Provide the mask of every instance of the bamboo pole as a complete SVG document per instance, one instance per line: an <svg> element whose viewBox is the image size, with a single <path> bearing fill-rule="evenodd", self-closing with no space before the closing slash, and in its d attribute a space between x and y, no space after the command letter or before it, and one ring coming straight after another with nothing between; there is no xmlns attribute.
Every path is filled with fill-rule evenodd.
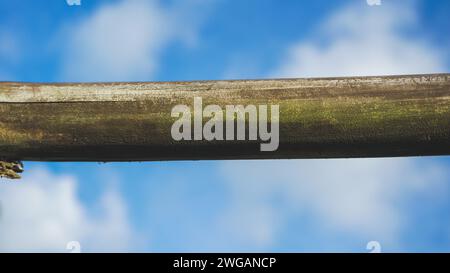
<svg viewBox="0 0 450 273"><path fill-rule="evenodd" d="M8 160L51 161L136 161L161 160L246 159L382 157L436 155L450 155L450 74L428 75L294 79L219 81L112 83L36 83L0 82L0 158ZM223 109L228 105L279 105L279 145L276 151L260 151L260 140L187 140L175 141L171 135L171 127L177 119L171 116L171 111L175 105L184 104L192 107L194 97L201 97L203 105L217 105Z"/></svg>

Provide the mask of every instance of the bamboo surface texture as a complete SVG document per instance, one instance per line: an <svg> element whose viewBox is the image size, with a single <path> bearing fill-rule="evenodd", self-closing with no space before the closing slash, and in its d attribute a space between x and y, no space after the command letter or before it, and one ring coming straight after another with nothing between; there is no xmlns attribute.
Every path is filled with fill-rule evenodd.
<svg viewBox="0 0 450 273"><path fill-rule="evenodd" d="M36 83L0 82L0 158L11 160L50 161L133 161L166 160L237 159L324 158L413 156L450 154L450 74L423 75L295 79L217 81L109 83ZM211 140L174 140L171 135L171 127L176 119L170 115L174 105L183 104L192 107L194 97L201 97L204 105L217 105L225 109L226 105L279 105L279 148L274 151L260 151L260 140Z"/></svg>

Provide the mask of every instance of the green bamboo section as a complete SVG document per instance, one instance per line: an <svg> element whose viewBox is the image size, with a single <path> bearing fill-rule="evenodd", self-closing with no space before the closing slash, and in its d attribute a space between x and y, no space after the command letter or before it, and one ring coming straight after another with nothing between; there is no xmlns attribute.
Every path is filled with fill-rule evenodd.
<svg viewBox="0 0 450 273"><path fill-rule="evenodd" d="M131 161L164 160L315 158L450 155L450 74L445 74L428 75L334 78L256 80L128 83L80 83L46 84L10 82L0 82L0 158L11 160L50 161ZM171 135L171 127L177 118L171 117L171 110L175 105L184 104L192 108L194 97L201 97L204 105L215 104L225 109L226 105L268 105L279 104L279 148L270 152L260 152L260 140L201 141L187 140L175 141Z"/></svg>

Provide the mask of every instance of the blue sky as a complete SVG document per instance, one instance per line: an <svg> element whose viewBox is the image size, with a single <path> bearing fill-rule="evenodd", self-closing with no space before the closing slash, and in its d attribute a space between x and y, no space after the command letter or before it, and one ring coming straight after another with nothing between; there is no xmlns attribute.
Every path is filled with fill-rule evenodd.
<svg viewBox="0 0 450 273"><path fill-rule="evenodd" d="M282 252L327 251L367 252L366 245L369 241L379 241L383 251L450 251L450 159L446 157L391 159L163 162L131 163L47 163L25 162L26 171L21 182L0 181L0 251L66 251L67 241L79 241L83 251L278 251ZM186 1L82 1L80 6L70 6L64 1L0 0L0 81L60 82L65 81L144 81L366 75L450 72L449 1L423 1L381 0L381 6L369 6L365 0L343 1L271 1L267 0L225 1L190 0Z"/></svg>

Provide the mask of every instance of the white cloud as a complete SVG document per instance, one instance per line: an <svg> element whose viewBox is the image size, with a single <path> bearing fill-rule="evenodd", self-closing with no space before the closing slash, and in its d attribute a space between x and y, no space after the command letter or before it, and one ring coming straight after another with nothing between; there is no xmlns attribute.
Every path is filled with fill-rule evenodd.
<svg viewBox="0 0 450 273"><path fill-rule="evenodd" d="M446 72L445 57L439 50L423 39L409 36L404 30L414 30L419 24L417 15L411 2L386 2L381 6L373 7L366 5L348 7L334 14L317 31L317 35L309 41L296 43L292 45L283 64L273 74L282 77L351 76L356 76L427 73Z"/></svg>
<svg viewBox="0 0 450 273"><path fill-rule="evenodd" d="M22 53L22 49L20 45L18 37L10 31L0 27L0 81L10 81L14 79L10 70L14 70L19 62L21 61Z"/></svg>
<svg viewBox="0 0 450 273"><path fill-rule="evenodd" d="M76 182L75 178L65 175L61 176L55 175L44 169L33 169L27 171L22 180L15 182L7 181L3 179L0 186L0 202L1 207L0 224L0 251L41 251L62 252L66 251L66 244L71 241L79 241L81 245L81 250L110 251L126 250L132 247L136 239L128 222L126 209L120 195L112 188L106 191L98 204L98 214L93 215L77 196Z"/></svg>
<svg viewBox="0 0 450 273"><path fill-rule="evenodd" d="M261 161L239 162L227 162L223 164L223 171L227 176L234 196L231 217L227 217L224 222L237 222L241 229L235 233L252 240L248 242L251 247L267 247L274 243L277 230L283 227L283 210L293 211L294 218L312 214L325 230L351 234L357 238L370 238L395 245L397 235L406 224L401 205L413 194L438 193L447 190L445 182L449 178L444 166L434 161L426 162L423 158L420 163L412 158L396 159L342 159ZM284 201L281 207L271 206L270 201L277 197ZM264 230L264 236L259 236L255 230ZM230 221L238 218L242 220Z"/></svg>
<svg viewBox="0 0 450 273"><path fill-rule="evenodd" d="M190 5L177 2L171 7L163 7L156 1L131 0L107 4L97 9L89 16L80 21L76 21L64 29L64 39L65 43L63 60L63 79L70 81L122 81L149 80L157 68L160 55L163 49L172 42L179 41L189 44L195 40L195 30L199 20L193 19L190 10L197 5L188 1Z"/></svg>
<svg viewBox="0 0 450 273"><path fill-rule="evenodd" d="M236 176L228 174L229 170L237 165L233 164L229 166L225 163L224 171L232 184L242 183L235 188L234 195L238 192L246 196L239 196L233 195L228 204L228 206L219 218L215 227L217 234L214 241L209 246L209 250L216 251L258 251L263 250L275 243L275 237L281 225L279 225L281 219L278 215L280 211L270 205L272 204L266 202L270 194L258 195L253 192L241 184L250 184L259 183L262 181L256 181L257 176L238 176L243 174L245 170L240 168L232 170L237 171ZM263 187L268 189L272 187L268 184ZM243 166L248 166L248 164L243 164ZM218 238L226 238L224 239L216 239ZM256 187L255 189L262 187Z"/></svg>
<svg viewBox="0 0 450 273"><path fill-rule="evenodd" d="M424 161L408 158L398 159L307 160L232 162L223 163L224 173L228 178L234 199L233 205L225 215L224 223L245 219L238 222L239 228L235 230L235 235L247 238L247 247L272 247L277 239L277 233L284 228L289 219L283 218L283 211L292 210L297 218L313 215L321 229L353 235L357 238L382 241L392 247L400 245L398 236L403 228L407 227L407 220L403 216L401 203L413 194L429 191L435 194L441 192L449 175L445 172L446 166L439 164L437 160ZM350 6L333 13L310 39L293 44L288 51L285 61L271 74L280 77L374 75L446 72L441 52L419 37L414 38L403 34L417 26L417 15L412 3L402 2L401 7L392 2L386 3L379 7L372 7L365 5ZM279 195L283 201L282 209L273 207L270 202ZM263 230L263 235L257 236L256 230ZM365 242L361 242L361 251L365 250Z"/></svg>
<svg viewBox="0 0 450 273"><path fill-rule="evenodd" d="M0 28L0 62L3 64L7 63L8 64L12 64L16 63L19 59L21 54L20 53L21 49L20 48L20 44L17 37L14 34L7 30L3 29Z"/></svg>

